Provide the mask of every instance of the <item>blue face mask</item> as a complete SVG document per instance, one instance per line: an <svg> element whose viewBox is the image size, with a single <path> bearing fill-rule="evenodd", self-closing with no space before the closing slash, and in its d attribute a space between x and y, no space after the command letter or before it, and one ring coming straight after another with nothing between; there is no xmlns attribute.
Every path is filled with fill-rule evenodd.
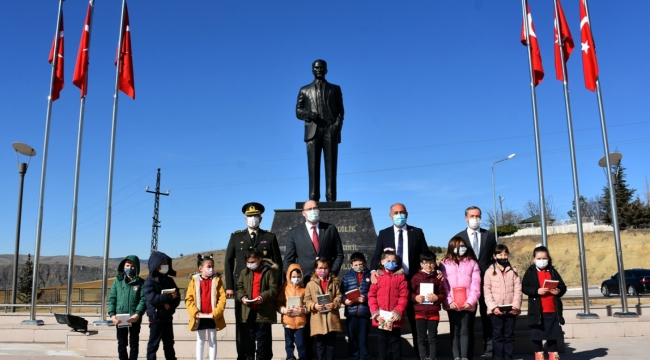
<svg viewBox="0 0 650 360"><path fill-rule="evenodd" d="M406 214L395 214L397 215L393 215L393 221L394 225L399 226L404 226L406 223L406 218L407 220Z"/></svg>
<svg viewBox="0 0 650 360"><path fill-rule="evenodd" d="M389 271L394 271L397 267L397 263L391 261L389 262L384 263L384 268Z"/></svg>
<svg viewBox="0 0 650 360"><path fill-rule="evenodd" d="M128 276L130 276L135 273L134 269L130 268L124 268L124 273Z"/></svg>

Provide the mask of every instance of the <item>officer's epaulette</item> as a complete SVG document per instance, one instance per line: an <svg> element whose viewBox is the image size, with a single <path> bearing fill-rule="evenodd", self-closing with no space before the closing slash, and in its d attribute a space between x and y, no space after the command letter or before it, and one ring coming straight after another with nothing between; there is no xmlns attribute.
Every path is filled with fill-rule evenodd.
<svg viewBox="0 0 650 360"><path fill-rule="evenodd" d="M239 230L235 231L231 234L234 234L232 235L242 233L248 230L245 229L243 230Z"/></svg>

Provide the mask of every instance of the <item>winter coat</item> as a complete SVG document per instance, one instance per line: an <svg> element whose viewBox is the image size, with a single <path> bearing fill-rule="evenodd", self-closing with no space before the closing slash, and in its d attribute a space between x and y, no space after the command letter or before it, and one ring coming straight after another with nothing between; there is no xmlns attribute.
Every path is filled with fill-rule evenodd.
<svg viewBox="0 0 650 360"><path fill-rule="evenodd" d="M479 265L476 261L467 257L463 257L457 265L453 260L445 259L442 260L439 267L442 272L445 279L444 283L445 289L447 295L446 300L443 304L443 308L446 310L467 311L474 312L479 298L481 294L481 277ZM465 287L467 300L466 303L470 304L470 308L466 309L460 308L456 309L452 309L448 306L454 301L454 298L452 289L457 287Z"/></svg>
<svg viewBox="0 0 650 360"><path fill-rule="evenodd" d="M403 327L405 311L409 301L409 295L408 284L405 277L404 270L400 269L393 273L383 270L377 270L377 283L370 286L369 295L369 304L373 326L380 326L376 318L380 314L380 310L388 311L392 311L394 316L399 320L393 322L393 328L398 328Z"/></svg>
<svg viewBox="0 0 650 360"><path fill-rule="evenodd" d="M528 296L528 308L527 312L528 326L531 327L536 326L541 324L542 311L541 310L541 297L538 293L538 289L540 288L536 265L531 265L527 270L522 280L522 292ZM555 298L556 313L560 324L564 325L565 321L563 317L563 306L561 298L566 292L567 288L561 276L553 266L549 265L545 270L551 272L551 280L559 280L558 288L560 292Z"/></svg>
<svg viewBox="0 0 650 360"><path fill-rule="evenodd" d="M317 274L314 274L306 287L305 296L304 300L308 311L311 312L310 326L311 336L316 335L324 335L333 332L342 332L342 328L339 310L341 306L342 296L340 288L340 279L330 273L330 279L327 287L327 291L335 307L330 311L325 313L320 313L314 306L318 304L316 296L324 294L321 287L320 279Z"/></svg>
<svg viewBox="0 0 650 360"><path fill-rule="evenodd" d="M175 282L170 276L175 276L176 274L172 267L172 259L164 253L160 252L154 251L149 258L148 265L150 274L145 281L144 286L144 291L146 299L146 309L150 322L172 322L173 315L181 300L179 290ZM156 270L166 259L170 268L166 274L162 274ZM161 294L164 289L176 289L176 298L171 294ZM164 304L169 304L171 308L165 309Z"/></svg>
<svg viewBox="0 0 650 360"><path fill-rule="evenodd" d="M439 315L439 311L441 310L441 304L444 303L447 296L443 281L437 279L437 271L433 270L430 274L428 274L421 270L412 276L410 285L411 293L411 300L414 304L414 310L416 315L420 315L429 318L433 316ZM438 296L438 300L433 303L435 304L421 304L416 301L415 298L420 295L420 283L434 283L434 294Z"/></svg>
<svg viewBox="0 0 650 360"><path fill-rule="evenodd" d="M146 301L143 286L144 280L139 277L140 271L140 262L138 257L134 255L129 255L119 263L117 270L118 274L111 287L108 298L108 315L111 316L119 314L139 315L138 323L142 322L142 317L146 310ZM129 281L124 272L124 266L127 261L132 262L135 266L135 273Z"/></svg>
<svg viewBox="0 0 650 360"><path fill-rule="evenodd" d="M503 275L499 266L495 263L486 270L483 283L484 291L484 296L487 308L488 315L493 314L493 310L500 305L512 304L512 307L520 310L522 301L522 288L521 281L516 268L509 265L505 267L505 271Z"/></svg>
<svg viewBox="0 0 650 360"><path fill-rule="evenodd" d="M278 294L277 301L277 312L281 314L283 309L287 306L288 297L300 296L304 308L304 301L305 289L302 285L303 274L301 266L298 264L290 264L287 271L285 284L283 285ZM304 328L307 322L307 314L304 312L297 316L281 315L281 322L285 328L294 329ZM295 285L291 282L291 273L295 270L300 270L300 282Z"/></svg>
<svg viewBox="0 0 650 360"><path fill-rule="evenodd" d="M262 304L258 305L256 323L277 323L276 304L276 299L278 291L278 286L275 279L275 272L278 271L278 267L272 260L264 258L260 264L261 268L260 292L259 295L263 300ZM252 298L252 289L254 277L254 272L246 267L241 273L238 279L236 290L236 299L240 301L244 297ZM246 324L251 308L244 302L241 308L242 309L240 321Z"/></svg>
<svg viewBox="0 0 650 360"><path fill-rule="evenodd" d="M368 296L371 283L370 280L370 272L368 269L364 270L361 281L358 281L358 273L351 269L343 276L341 283L341 290L343 302L345 302L345 293L355 289L360 289L360 295L365 297L366 301L363 303L355 303L349 306L346 305L344 313L346 318L350 316L359 316L361 317L370 318L370 308L368 304Z"/></svg>
<svg viewBox="0 0 650 360"><path fill-rule="evenodd" d="M199 326L199 322L203 319L197 319L195 315L201 312L202 301L201 286L200 284L202 280L201 274L197 274L192 276L186 291L186 298L185 300L186 308L189 314L189 320L188 329L191 331L196 331ZM226 296L223 283L220 277L218 275L213 277L211 283L211 293L212 315L216 325L216 330L223 330L226 326L224 315L226 304Z"/></svg>

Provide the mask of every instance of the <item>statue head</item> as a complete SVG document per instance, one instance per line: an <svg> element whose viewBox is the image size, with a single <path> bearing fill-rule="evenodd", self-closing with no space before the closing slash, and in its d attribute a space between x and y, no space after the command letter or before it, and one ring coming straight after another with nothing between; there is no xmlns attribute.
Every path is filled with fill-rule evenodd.
<svg viewBox="0 0 650 360"><path fill-rule="evenodd" d="M312 64L312 72L314 75L316 79L324 80L327 73L327 65L326 61L321 59L316 59Z"/></svg>

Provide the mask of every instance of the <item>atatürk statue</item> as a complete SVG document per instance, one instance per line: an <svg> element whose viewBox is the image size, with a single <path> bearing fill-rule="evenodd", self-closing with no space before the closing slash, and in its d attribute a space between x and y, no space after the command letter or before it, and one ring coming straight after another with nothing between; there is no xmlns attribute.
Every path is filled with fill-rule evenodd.
<svg viewBox="0 0 650 360"><path fill-rule="evenodd" d="M320 59L313 62L312 69L315 78L313 82L301 88L297 99L296 112L297 118L305 121L304 141L306 142L309 174L309 200L320 201L320 166L321 152L324 153L326 181L326 201L336 201L337 193L336 189L338 145L341 141L341 131L343 123L344 113L341 88L326 81L325 76L327 72L327 63Z"/></svg>

